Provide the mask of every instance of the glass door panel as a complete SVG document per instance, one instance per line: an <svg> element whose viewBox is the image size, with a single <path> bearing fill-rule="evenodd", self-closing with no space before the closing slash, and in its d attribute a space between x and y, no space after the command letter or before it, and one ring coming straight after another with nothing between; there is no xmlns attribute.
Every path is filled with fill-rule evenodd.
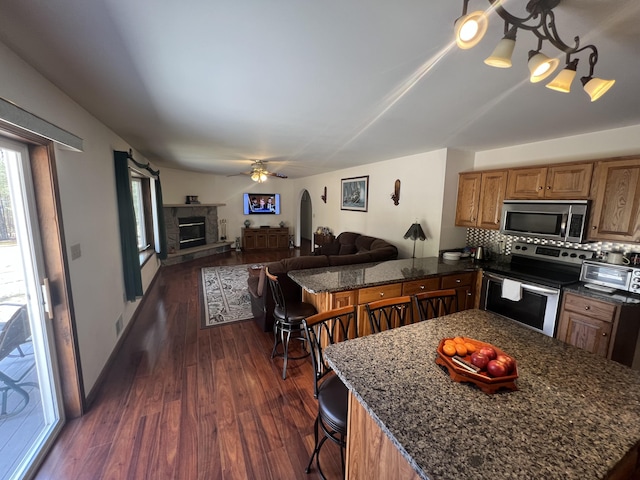
<svg viewBox="0 0 640 480"><path fill-rule="evenodd" d="M0 138L0 480L29 478L62 424L63 418L57 387L57 375L53 345L50 333L50 322L44 307L44 295L41 286L45 281L37 218L34 206L33 185L30 174L27 146Z"/></svg>

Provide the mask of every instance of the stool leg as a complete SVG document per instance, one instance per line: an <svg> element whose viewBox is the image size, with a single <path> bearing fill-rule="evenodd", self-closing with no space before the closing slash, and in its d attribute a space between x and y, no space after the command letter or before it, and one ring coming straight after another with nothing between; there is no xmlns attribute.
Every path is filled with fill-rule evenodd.
<svg viewBox="0 0 640 480"><path fill-rule="evenodd" d="M283 371L282 376L283 380L286 379L286 373L288 357L288 350L290 341L291 333L290 331L287 331L286 340L286 342L283 337L283 347L284 351L283 360L284 360L283 365Z"/></svg>

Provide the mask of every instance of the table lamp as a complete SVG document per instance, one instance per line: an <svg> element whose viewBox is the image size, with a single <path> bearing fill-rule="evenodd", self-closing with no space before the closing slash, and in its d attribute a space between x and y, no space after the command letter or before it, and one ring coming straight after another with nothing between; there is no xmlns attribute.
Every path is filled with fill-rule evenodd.
<svg viewBox="0 0 640 480"><path fill-rule="evenodd" d="M416 240L419 239L423 241L426 240L426 236L419 222L416 222L412 224L404 235L404 239L412 239L414 242L412 258L415 258L415 250Z"/></svg>

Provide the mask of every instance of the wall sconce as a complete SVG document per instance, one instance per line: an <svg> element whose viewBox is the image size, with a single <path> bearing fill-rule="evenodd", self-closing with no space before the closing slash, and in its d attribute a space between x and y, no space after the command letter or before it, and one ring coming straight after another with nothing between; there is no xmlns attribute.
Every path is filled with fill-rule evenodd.
<svg viewBox="0 0 640 480"><path fill-rule="evenodd" d="M326 205L327 197L327 188L325 185L323 195L321 195L321 198Z"/></svg>
<svg viewBox="0 0 640 480"><path fill-rule="evenodd" d="M398 178L395 182L394 187L394 192L391 196L391 198L394 202L394 205L399 205L400 195L400 190L401 182Z"/></svg>

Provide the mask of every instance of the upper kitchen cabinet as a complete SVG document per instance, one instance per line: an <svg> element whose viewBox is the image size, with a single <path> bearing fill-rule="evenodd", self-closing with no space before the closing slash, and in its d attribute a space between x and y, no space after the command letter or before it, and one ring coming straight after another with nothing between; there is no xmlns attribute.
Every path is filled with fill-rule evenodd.
<svg viewBox="0 0 640 480"><path fill-rule="evenodd" d="M593 205L590 228L588 236L588 240L606 240L625 243L630 242L636 243L640 242L640 157L637 158L597 162L594 175L595 196Z"/></svg>
<svg viewBox="0 0 640 480"><path fill-rule="evenodd" d="M509 169L506 199L562 199L573 200L589 198L593 169L593 163L582 163L578 164L564 164L541 167Z"/></svg>
<svg viewBox="0 0 640 480"><path fill-rule="evenodd" d="M503 201L507 184L507 170L461 173L459 177L458 193L455 224L458 226L473 227L488 229L499 229Z"/></svg>

